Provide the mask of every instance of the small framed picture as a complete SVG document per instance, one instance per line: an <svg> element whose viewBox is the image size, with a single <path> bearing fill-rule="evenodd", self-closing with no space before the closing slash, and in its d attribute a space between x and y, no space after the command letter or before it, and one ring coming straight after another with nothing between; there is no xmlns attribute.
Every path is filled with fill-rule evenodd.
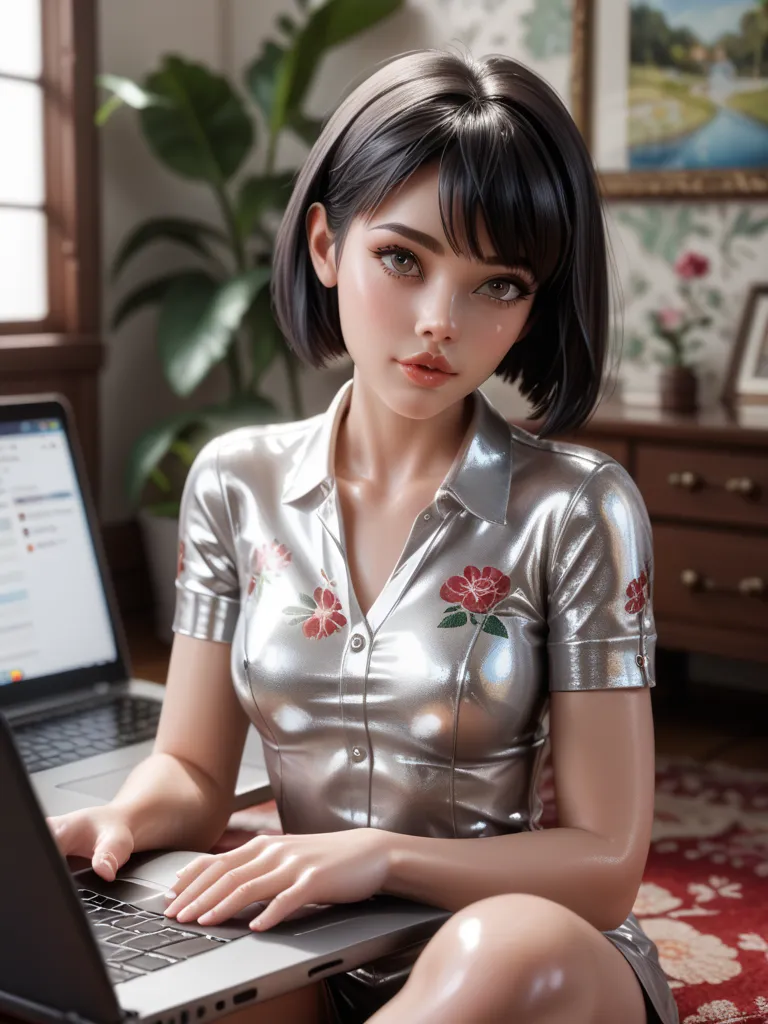
<svg viewBox="0 0 768 1024"><path fill-rule="evenodd" d="M768 54L765 0L573 0L572 110L591 151L605 195L618 198L738 198L768 196Z"/></svg>
<svg viewBox="0 0 768 1024"><path fill-rule="evenodd" d="M723 403L729 406L748 405L760 405L768 408L768 283L753 286L749 294L739 329L725 385L721 396Z"/></svg>

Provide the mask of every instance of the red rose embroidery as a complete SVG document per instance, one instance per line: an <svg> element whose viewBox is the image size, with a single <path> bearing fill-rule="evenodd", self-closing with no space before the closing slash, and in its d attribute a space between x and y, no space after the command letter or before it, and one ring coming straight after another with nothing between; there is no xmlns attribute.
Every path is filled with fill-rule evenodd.
<svg viewBox="0 0 768 1024"><path fill-rule="evenodd" d="M650 598L650 562L646 561L644 570L640 574L638 578L631 580L626 589L626 596L630 599L625 606L625 610L631 614L639 613L643 609Z"/></svg>
<svg viewBox="0 0 768 1024"><path fill-rule="evenodd" d="M508 633L503 623L497 616L487 613L510 593L511 579L495 567L487 566L481 571L475 566L466 566L463 576L452 576L441 586L440 595L443 600L454 603L445 610L443 619L439 624L439 628L453 628L465 625L469 620L474 626L479 624L474 614L486 615L482 623L482 630L493 635L508 637Z"/></svg>
<svg viewBox="0 0 768 1024"><path fill-rule="evenodd" d="M316 586L312 596L304 593L298 594L302 605L283 607L284 614L289 615L291 624L301 623L304 637L317 640L330 636L348 623L341 610L342 606L332 588L336 586L336 582L328 577L322 567L320 571L327 586Z"/></svg>
<svg viewBox="0 0 768 1024"><path fill-rule="evenodd" d="M461 606L471 612L485 613L508 594L511 582L509 577L496 568L487 566L481 572L477 567L470 565L465 568L464 576L452 576L441 586L440 597L447 602L460 602Z"/></svg>
<svg viewBox="0 0 768 1024"><path fill-rule="evenodd" d="M179 548L177 564L177 578L180 577L184 570L185 566L185 544L183 540L179 540Z"/></svg>
<svg viewBox="0 0 768 1024"><path fill-rule="evenodd" d="M260 546L256 551L252 560L252 573L248 586L248 596L252 593L258 581L262 576L271 574L276 575L285 569L292 559L292 555L285 545L278 542L276 537L271 543Z"/></svg>

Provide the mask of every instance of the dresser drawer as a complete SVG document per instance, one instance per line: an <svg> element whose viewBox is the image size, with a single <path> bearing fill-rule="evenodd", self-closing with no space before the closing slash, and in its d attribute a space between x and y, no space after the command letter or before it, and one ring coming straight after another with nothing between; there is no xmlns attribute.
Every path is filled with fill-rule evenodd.
<svg viewBox="0 0 768 1024"><path fill-rule="evenodd" d="M655 575L653 585L654 609L659 618L724 627L768 631L768 535L747 537L720 531L655 524L653 528ZM755 590L760 580L763 587L762 595L741 592L739 588Z"/></svg>
<svg viewBox="0 0 768 1024"><path fill-rule="evenodd" d="M650 514L692 520L768 527L768 455L737 454L684 447L639 444L636 453L635 477Z"/></svg>

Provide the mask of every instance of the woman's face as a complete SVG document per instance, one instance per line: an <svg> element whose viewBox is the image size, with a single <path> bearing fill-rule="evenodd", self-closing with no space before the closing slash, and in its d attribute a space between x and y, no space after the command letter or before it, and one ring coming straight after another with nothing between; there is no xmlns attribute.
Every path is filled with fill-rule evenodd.
<svg viewBox="0 0 768 1024"><path fill-rule="evenodd" d="M496 262L485 224L477 223L483 256L492 258L484 263L453 253L442 228L438 203L438 166L424 166L382 202L370 219L355 218L349 229L337 267L333 245L323 259L320 237L325 225L324 209L314 210L308 224L313 262L324 284L337 284L340 320L345 343L358 373L392 410L413 418L428 418L463 398L488 379L522 333L531 310L536 282L524 263L513 268ZM403 369L404 361L419 357L443 357L451 373L424 374Z"/></svg>

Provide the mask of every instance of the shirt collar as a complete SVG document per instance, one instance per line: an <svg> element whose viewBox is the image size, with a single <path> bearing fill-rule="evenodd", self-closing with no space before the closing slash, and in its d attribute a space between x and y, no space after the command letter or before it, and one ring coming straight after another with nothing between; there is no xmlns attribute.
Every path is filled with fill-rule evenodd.
<svg viewBox="0 0 768 1024"><path fill-rule="evenodd" d="M479 388L473 392L474 406L473 415L461 446L438 492L438 508L443 495L450 494L468 511L481 519L502 525L506 524L511 481L511 431L509 425ZM326 412L314 418L308 435L297 455L295 466L288 474L282 494L283 504L294 504L323 485L325 495L333 486L333 467L336 438L341 421L350 401L353 380L344 383L332 400Z"/></svg>

